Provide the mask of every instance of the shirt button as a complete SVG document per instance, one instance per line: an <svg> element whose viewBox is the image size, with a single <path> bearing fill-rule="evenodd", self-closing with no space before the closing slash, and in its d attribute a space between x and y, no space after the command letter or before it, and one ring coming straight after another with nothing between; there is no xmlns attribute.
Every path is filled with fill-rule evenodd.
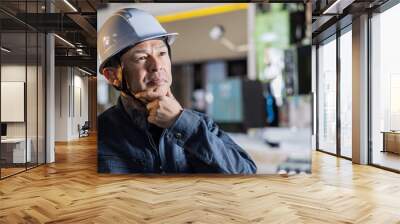
<svg viewBox="0 0 400 224"><path fill-rule="evenodd" d="M177 139L181 139L182 138L182 134L180 133L176 133L175 136Z"/></svg>

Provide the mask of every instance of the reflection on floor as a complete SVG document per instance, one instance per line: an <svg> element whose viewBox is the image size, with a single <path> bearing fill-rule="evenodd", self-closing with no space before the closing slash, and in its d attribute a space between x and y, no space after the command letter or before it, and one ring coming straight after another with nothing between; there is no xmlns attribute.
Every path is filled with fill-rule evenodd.
<svg viewBox="0 0 400 224"><path fill-rule="evenodd" d="M272 127L261 129L251 129L248 134L230 134L234 141L239 145L247 152L248 152L256 164L258 169L257 174L271 174L284 172L309 172L311 169L311 135L309 129L272 128ZM279 143L279 147L274 147L266 143L265 140Z"/></svg>
<svg viewBox="0 0 400 224"><path fill-rule="evenodd" d="M398 154L393 153L389 152L383 152L376 150L378 151L374 151L373 158L373 164L375 164L393 169L398 170L400 171L400 155Z"/></svg>

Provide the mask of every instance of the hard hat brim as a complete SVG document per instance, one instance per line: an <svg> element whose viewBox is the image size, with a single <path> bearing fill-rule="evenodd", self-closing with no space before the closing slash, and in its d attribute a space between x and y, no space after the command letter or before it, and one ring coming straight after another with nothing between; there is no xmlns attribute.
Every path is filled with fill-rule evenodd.
<svg viewBox="0 0 400 224"><path fill-rule="evenodd" d="M178 35L178 33L163 33L165 34L155 35L150 36L142 39L138 42L133 43L135 44L129 45L127 46L122 49L118 50L115 54L109 56L109 58L111 58L115 56L124 50L124 49L132 47L138 44L148 40L156 39L164 37L167 38L167 42L170 46L171 45L175 42L176 38ZM100 64L99 69L99 71L102 75L102 71L105 65L109 60L107 60Z"/></svg>

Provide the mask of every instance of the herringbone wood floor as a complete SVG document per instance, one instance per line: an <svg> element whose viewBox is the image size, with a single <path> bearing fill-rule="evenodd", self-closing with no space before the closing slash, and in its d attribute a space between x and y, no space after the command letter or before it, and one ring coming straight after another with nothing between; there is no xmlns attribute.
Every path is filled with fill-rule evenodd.
<svg viewBox="0 0 400 224"><path fill-rule="evenodd" d="M96 140L92 136L79 141L56 145L56 163L40 167L7 179L0 181L0 223L172 223L373 223L400 223L400 175L368 166L353 165L348 161L318 152L313 153L313 174L287 177L275 176L243 176L239 177L207 176L158 176L100 175L96 173Z"/></svg>

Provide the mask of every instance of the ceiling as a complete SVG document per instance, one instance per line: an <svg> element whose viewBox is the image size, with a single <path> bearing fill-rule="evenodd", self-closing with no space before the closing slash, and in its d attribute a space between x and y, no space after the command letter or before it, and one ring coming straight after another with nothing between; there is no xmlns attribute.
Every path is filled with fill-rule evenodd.
<svg viewBox="0 0 400 224"><path fill-rule="evenodd" d="M387 0L331 0L327 1L313 0L312 23L312 29L313 43L317 43L333 34L337 29L341 29L351 23L353 17L356 17L361 14L366 12L371 11L389 1Z"/></svg>
<svg viewBox="0 0 400 224"><path fill-rule="evenodd" d="M58 38L55 39L56 53L56 65L72 65L77 66L84 64L89 66L91 70L96 71L97 58L96 33L98 26L102 25L108 16L120 8L127 7L136 7L147 11L156 16L170 15L176 13L219 6L233 3L122 3L104 4L104 2L114 2L110 0L67 0L79 11L76 12L62 0L52 0L50 5L45 6L43 1L36 1L32 4L25 5L20 2L5 0L0 1L0 17L3 33L5 27L9 29L17 28L21 31L26 28L25 23L41 32L54 32L78 47L73 48ZM234 59L246 57L246 52L236 52L229 49L220 43L211 39L208 34L214 25L223 25L225 32L224 37L237 46L247 45L247 9L239 10L164 23L162 24L167 31L180 33L172 47L173 63L182 63L224 59ZM15 42L12 47L25 46L25 39L8 37ZM76 48L83 48L84 55L77 55ZM293 0L290 2L302 2L302 0ZM25 10L34 14L25 14ZM51 9L52 13L45 13ZM15 34L18 30L11 31Z"/></svg>
<svg viewBox="0 0 400 224"><path fill-rule="evenodd" d="M90 57L80 58L74 49L59 38L55 38L56 54L56 63L65 64L89 60L93 63L91 69L96 71L96 36L97 24L101 25L107 17L120 8L129 7L136 7L148 11L155 16L168 15L175 13L224 5L225 3L141 3L122 3L104 4L98 0L68 0L79 12L76 12L62 0L53 0L47 9L51 8L55 12L47 15L44 1L38 1L38 4L26 4L22 2L3 0L0 4L0 16L3 26L3 32L9 32L4 37L3 45L14 50L11 54L17 58L25 55L25 37L19 33L29 25L40 31L54 32L77 47L79 42L86 56ZM222 25L225 29L225 37L236 45L242 45L247 43L247 9L219 14L170 22L161 24L170 32L176 32L180 34L172 47L174 63L195 62L209 60L241 58L246 56L245 52L234 52L225 47L220 43L212 40L209 36L210 29L216 25ZM28 55L35 53L36 45L28 44ZM33 14L25 14L26 10ZM65 57L68 53L69 58Z"/></svg>

